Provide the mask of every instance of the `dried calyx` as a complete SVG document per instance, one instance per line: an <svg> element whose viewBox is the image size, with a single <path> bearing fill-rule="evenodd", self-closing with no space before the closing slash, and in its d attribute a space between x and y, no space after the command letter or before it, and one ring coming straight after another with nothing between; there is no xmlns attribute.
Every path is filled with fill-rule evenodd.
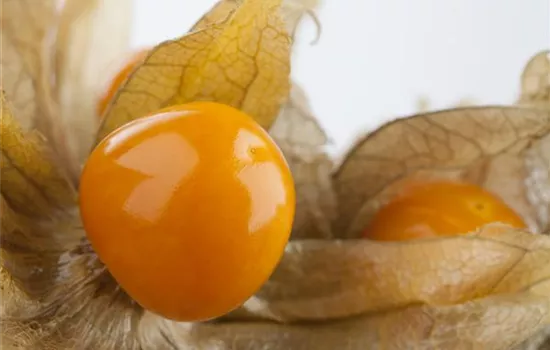
<svg viewBox="0 0 550 350"><path fill-rule="evenodd" d="M550 80L548 74L550 70L550 50L546 50L540 52L531 58L527 64L521 76L521 94L518 103L524 105L528 105L545 109L550 109Z"/></svg>
<svg viewBox="0 0 550 350"><path fill-rule="evenodd" d="M324 151L328 138L311 113L304 92L289 79L290 39L276 1L245 0L219 2L194 28L199 31L158 46L131 75L109 107L97 138L130 120L168 103L211 98L244 109L266 127L284 152L295 178L298 204L293 236L278 268L263 288L240 308L222 319L203 323L174 323L142 309L121 290L87 243L75 207L75 185L69 176L74 170L65 154L77 154L92 143L94 135L88 132L76 149L58 142L57 133L39 127L45 138L34 131L45 117L35 105L48 98L62 110L56 122L70 126L72 140L98 119L93 113L95 93L84 95L90 100L80 101L66 91L87 91L92 64L86 65L80 79L71 80L59 72L74 66L75 52L55 61L64 66L53 71L60 86L50 87L66 93L42 93L43 72L34 68L40 57L60 56L88 30L99 30L97 14L108 9L98 6L95 11L77 12L79 0L65 1L81 20L67 19L57 35L67 41L62 50L60 41L48 50L18 57L27 51L14 50L2 57L4 87L9 104L3 102L1 183L2 205L2 343L29 349L150 349L186 349L190 348L255 349L265 345L272 349L329 349L400 348L414 343L418 348L525 348L543 343L546 325L550 322L550 239L544 234L549 226L550 112L543 85L531 81L549 81L550 71L538 54L525 69L521 106L472 107L425 113L393 121L364 136L335 165ZM373 214L410 179L434 179L459 179L479 185L497 194L527 221L530 233L497 224L488 225L469 235L411 242L381 243L356 239ZM2 24L2 38L14 38L1 45L44 42L44 32L60 20L55 13L30 34ZM10 0L4 6L3 15L21 19L40 8L20 0ZM220 57L244 63L232 84L222 72L226 65ZM91 107L81 114L67 113L80 104ZM164 83L160 86L150 83L151 74ZM64 31L81 28L73 39ZM242 52L231 51L238 37ZM292 8L310 11L295 1Z"/></svg>

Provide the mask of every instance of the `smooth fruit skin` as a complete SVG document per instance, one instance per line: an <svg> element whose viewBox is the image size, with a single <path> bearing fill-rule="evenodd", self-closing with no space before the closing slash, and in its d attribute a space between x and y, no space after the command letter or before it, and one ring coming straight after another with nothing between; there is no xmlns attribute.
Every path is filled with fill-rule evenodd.
<svg viewBox="0 0 550 350"><path fill-rule="evenodd" d="M83 171L80 186L80 209L85 230L96 253L125 291L143 307L167 318L180 321L197 321L210 319L225 314L240 305L257 291L274 270L282 255L290 234L295 210L295 191L292 176L282 153L264 130L248 116L232 107L210 102L200 102L168 108L153 115L133 121L107 136L92 153Z"/></svg>
<svg viewBox="0 0 550 350"><path fill-rule="evenodd" d="M111 81L108 87L103 94L100 99L97 105L97 114L101 119L111 101L114 97L118 90L126 80L132 72L145 58L149 52L149 50L141 50L134 54L131 58L114 77Z"/></svg>
<svg viewBox="0 0 550 350"><path fill-rule="evenodd" d="M493 222L505 223L518 228L525 228L526 226L522 218L510 208L498 197L476 185L449 181L441 181L412 187L386 205L375 215L364 232L364 237L375 240L386 241L395 241L461 234L471 232L484 225Z"/></svg>

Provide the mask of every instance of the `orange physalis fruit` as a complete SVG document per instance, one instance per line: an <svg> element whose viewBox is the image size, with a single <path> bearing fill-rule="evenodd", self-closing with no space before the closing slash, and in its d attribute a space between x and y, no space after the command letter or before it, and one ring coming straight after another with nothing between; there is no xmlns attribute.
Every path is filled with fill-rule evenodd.
<svg viewBox="0 0 550 350"><path fill-rule="evenodd" d="M150 51L144 49L134 54L131 58L118 72L111 81L104 93L101 97L97 105L97 113L100 118L102 117L110 103L119 89L126 80L131 73L145 58Z"/></svg>
<svg viewBox="0 0 550 350"><path fill-rule="evenodd" d="M498 197L478 186L459 182L441 181L411 187L403 193L395 198L377 212L364 231L364 237L375 240L392 241L461 234L471 232L484 225L493 222L505 223L517 228L525 228L525 224L522 218L510 208Z"/></svg>
<svg viewBox="0 0 550 350"><path fill-rule="evenodd" d="M84 168L80 185L80 206L83 223L92 247L124 290L144 308L170 319L181 321L207 320L225 314L238 306L255 293L270 276L281 257L290 234L295 210L295 190L292 176L283 154L265 130L247 115L229 106L208 102L198 102L171 107L129 123L108 135L93 151Z"/></svg>

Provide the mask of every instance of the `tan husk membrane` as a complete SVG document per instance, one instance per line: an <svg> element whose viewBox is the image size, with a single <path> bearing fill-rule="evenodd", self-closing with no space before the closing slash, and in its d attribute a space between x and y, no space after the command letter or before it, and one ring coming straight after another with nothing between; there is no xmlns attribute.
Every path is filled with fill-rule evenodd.
<svg viewBox="0 0 550 350"><path fill-rule="evenodd" d="M91 62L83 67L87 72L69 71L52 61L75 68L76 51L70 51L72 36L58 32L55 44L45 40L44 28L71 30L70 13L79 18L73 40L98 37L88 33L101 27L100 0L93 4L83 0L67 0L66 11L42 18L49 22L17 41L18 29L2 21L2 38L11 37L9 44L27 49L13 51L2 59L2 76L6 97L2 96L1 229L2 349L287 349L542 349L550 346L546 341L550 319L550 238L546 235L550 221L550 111L547 91L550 74L547 52L540 53L527 65L523 78L522 93L517 106L466 107L425 113L395 120L360 138L336 163L324 152L329 140L312 113L304 91L289 78L292 39L300 18L313 12L316 1L243 0L219 2L187 35L158 45L128 79L105 114L97 139L120 125L169 103L199 99L221 101L245 110L268 129L285 154L295 178L297 194L297 211L292 237L275 272L261 290L238 309L215 321L200 323L178 323L161 318L139 307L115 282L86 241L76 205L75 162L93 139L97 117L92 112ZM530 232L494 223L462 236L391 243L375 242L357 238L374 213L404 185L416 180L458 179L478 184L498 195L526 219ZM3 16L29 16L34 1L6 0ZM80 91L91 91L88 96L70 94L72 83ZM120 21L121 44L130 22ZM82 115L71 114L81 102L86 106ZM45 84L43 77L49 73L59 78ZM121 49L105 46L113 56ZM241 62L232 71L226 62ZM68 71L82 79L70 80Z"/></svg>

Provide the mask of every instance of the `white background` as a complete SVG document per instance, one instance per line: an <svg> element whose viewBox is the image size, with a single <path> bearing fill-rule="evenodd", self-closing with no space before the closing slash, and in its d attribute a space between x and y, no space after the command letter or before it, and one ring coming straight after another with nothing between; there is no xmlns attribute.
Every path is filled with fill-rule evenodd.
<svg viewBox="0 0 550 350"><path fill-rule="evenodd" d="M373 128L393 116L414 113L419 96L428 96L433 108L452 106L464 97L483 104L513 103L518 93L520 73L527 60L535 53L550 46L550 0L324 0L317 12L323 27L321 39L314 47L309 44L316 37L313 22L306 19L301 28L293 63L293 76L308 92L314 111L334 142L334 150L347 146L359 131ZM160 41L181 35L213 4L215 0L136 0L133 45L139 47L152 45Z"/></svg>

